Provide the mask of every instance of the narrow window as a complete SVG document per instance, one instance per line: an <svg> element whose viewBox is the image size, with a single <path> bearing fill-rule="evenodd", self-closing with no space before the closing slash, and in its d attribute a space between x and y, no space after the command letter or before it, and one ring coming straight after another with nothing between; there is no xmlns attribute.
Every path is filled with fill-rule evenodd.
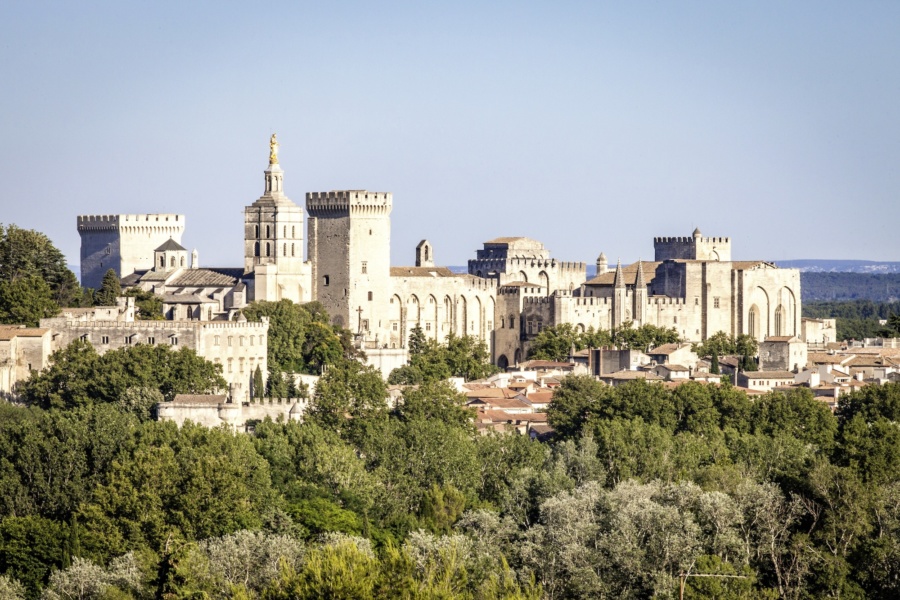
<svg viewBox="0 0 900 600"><path fill-rule="evenodd" d="M176 346L178 345L178 338L176 337L172 337L171 340L171 345Z"/></svg>
<svg viewBox="0 0 900 600"><path fill-rule="evenodd" d="M294 257L295 255L295 245L293 242L291 245L291 256Z"/></svg>
<svg viewBox="0 0 900 600"><path fill-rule="evenodd" d="M368 300L371 301L373 300L373 292L369 291L368 294Z"/></svg>
<svg viewBox="0 0 900 600"><path fill-rule="evenodd" d="M326 274L323 278L323 286L329 286L330 282L330 277L327 275Z"/></svg>
<svg viewBox="0 0 900 600"><path fill-rule="evenodd" d="M214 344L215 346L219 346L220 344L220 336L216 335L215 337L214 335Z"/></svg>
<svg viewBox="0 0 900 600"><path fill-rule="evenodd" d="M720 306L720 298L718 297L714 297L714 308L719 308Z"/></svg>
<svg viewBox="0 0 900 600"><path fill-rule="evenodd" d="M230 348L233 344L233 336L229 336L228 339L228 345Z"/></svg>
<svg viewBox="0 0 900 600"><path fill-rule="evenodd" d="M148 337L147 339L147 343L150 345L154 345L155 343L155 338L153 337Z"/></svg>
<svg viewBox="0 0 900 600"><path fill-rule="evenodd" d="M366 274L367 272L367 261L362 261L361 268L361 272L362 274Z"/></svg>
<svg viewBox="0 0 900 600"><path fill-rule="evenodd" d="M254 238L259 238L259 225L255 225L254 228Z"/></svg>
<svg viewBox="0 0 900 600"><path fill-rule="evenodd" d="M296 238L296 228L297 227L293 226L291 228L291 238Z"/></svg>
<svg viewBox="0 0 900 600"><path fill-rule="evenodd" d="M269 257L271 256L271 247L269 242L266 242L266 256Z"/></svg>
<svg viewBox="0 0 900 600"><path fill-rule="evenodd" d="M426 331L431 331L431 324L432 323L428 322L426 324Z"/></svg>
<svg viewBox="0 0 900 600"><path fill-rule="evenodd" d="M266 238L272 237L270 235L270 227L268 224L266 227Z"/></svg>

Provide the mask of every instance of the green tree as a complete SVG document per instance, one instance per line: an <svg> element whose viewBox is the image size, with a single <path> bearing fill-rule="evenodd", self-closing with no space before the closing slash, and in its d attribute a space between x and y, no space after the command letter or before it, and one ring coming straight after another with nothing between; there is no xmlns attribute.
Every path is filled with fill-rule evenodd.
<svg viewBox="0 0 900 600"><path fill-rule="evenodd" d="M416 356L422 354L426 348L426 336L420 325L417 323L411 330L409 336L409 343L408 348L410 356Z"/></svg>
<svg viewBox="0 0 900 600"><path fill-rule="evenodd" d="M261 369L259 365L257 365L253 377L253 397L260 399L265 396L266 389Z"/></svg>
<svg viewBox="0 0 900 600"><path fill-rule="evenodd" d="M134 287L126 290L121 294L127 297L133 297L135 301L136 317L141 320L164 320L162 298L157 295L139 288Z"/></svg>
<svg viewBox="0 0 900 600"><path fill-rule="evenodd" d="M99 306L116 306L117 298L122 295L122 291L119 277L114 269L109 269L105 274L102 280L100 289L95 292L94 297L94 302Z"/></svg>
<svg viewBox="0 0 900 600"><path fill-rule="evenodd" d="M44 234L33 230L22 229L14 225L4 226L0 224L0 282L14 282L22 278L38 277L44 280L51 290L51 299L59 306L77 306L81 298L81 291L77 279L66 264L65 257Z"/></svg>
<svg viewBox="0 0 900 600"><path fill-rule="evenodd" d="M447 364L452 376L461 377L468 381L484 378L496 373L499 369L490 363L490 355L485 341L468 335L457 336L452 333L447 338Z"/></svg>
<svg viewBox="0 0 900 600"><path fill-rule="evenodd" d="M100 356L88 342L77 340L50 356L50 367L22 382L20 392L27 403L45 408L69 408L99 402L118 402L129 388L147 388L157 390L169 401L178 393L200 394L208 393L227 388L227 383L221 375L221 366L199 357L193 350L186 348L174 350L164 345L135 345L110 351Z"/></svg>
<svg viewBox="0 0 900 600"><path fill-rule="evenodd" d="M577 332L572 324L564 323L559 325L543 328L532 341L529 350L529 357L534 359L556 361L565 361L572 349L581 350L585 347L585 340L583 334Z"/></svg>
<svg viewBox="0 0 900 600"><path fill-rule="evenodd" d="M22 324L32 327L38 327L40 319L55 316L59 311L59 307L53 299L51 290L43 278L37 275L28 275L9 281L0 280L0 323L11 324Z"/></svg>

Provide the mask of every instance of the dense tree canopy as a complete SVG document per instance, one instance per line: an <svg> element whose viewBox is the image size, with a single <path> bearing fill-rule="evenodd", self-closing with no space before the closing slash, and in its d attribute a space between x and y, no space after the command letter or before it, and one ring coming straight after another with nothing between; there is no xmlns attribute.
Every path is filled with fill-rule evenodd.
<svg viewBox="0 0 900 600"><path fill-rule="evenodd" d="M410 331L409 350L409 364L396 369L389 375L388 383L395 384L416 385L422 383L444 380L450 377L461 377L468 381L487 377L497 372L498 368L491 364L488 348L484 341L471 336L457 336L451 333L442 344L433 339L428 339L418 324Z"/></svg>
<svg viewBox="0 0 900 600"><path fill-rule="evenodd" d="M165 345L137 345L110 351L100 356L90 343L78 340L52 354L50 367L39 373L35 373L20 385L19 391L27 403L45 408L71 408L101 402L114 403L120 401L129 389L138 388L157 390L167 401L179 393L209 393L227 388L227 383L221 375L221 367L200 357L192 350L184 347L176 351Z"/></svg>
<svg viewBox="0 0 900 600"><path fill-rule="evenodd" d="M353 346L350 331L330 324L328 315L320 303L297 304L286 299L276 302L262 301L254 302L242 310L249 321L259 321L261 317L268 317L270 321L268 336L268 364L270 373L302 373L319 374L327 365L359 356L359 351Z"/></svg>
<svg viewBox="0 0 900 600"><path fill-rule="evenodd" d="M546 360L565 361L572 349L577 351L587 348L615 347L621 349L637 349L645 352L652 348L663 344L676 342L680 340L675 328L666 329L649 324L636 328L631 321L609 331L590 328L583 332L577 331L573 325L567 323L543 328L529 345L529 358Z"/></svg>
<svg viewBox="0 0 900 600"><path fill-rule="evenodd" d="M37 231L22 229L14 225L4 226L0 223L0 281L9 283L37 276L45 281L51 292L50 298L59 306L77 306L81 297L81 291L77 279L66 264L64 255L54 246L47 236Z"/></svg>
<svg viewBox="0 0 900 600"><path fill-rule="evenodd" d="M557 390L548 416L558 435L548 444L514 434L479 434L461 395L440 380L411 386L390 406L379 374L357 362L339 360L326 369L304 422L259 422L251 434L144 420L142 399L160 391L166 357L119 355L116 368L77 343L57 358L71 377L55 371L49 386L60 401L26 407L0 404L0 591L30 598L93 598L210 597L254 599L333 597L376 598L677 598L680 573L738 575L730 578L688 578L685 598L895 598L900 587L900 384L867 387L843 397L836 416L807 392L771 393L751 399L732 386L689 383L673 388L640 381L613 389L587 377L568 376ZM417 352L427 354L430 343L418 341Z"/></svg>

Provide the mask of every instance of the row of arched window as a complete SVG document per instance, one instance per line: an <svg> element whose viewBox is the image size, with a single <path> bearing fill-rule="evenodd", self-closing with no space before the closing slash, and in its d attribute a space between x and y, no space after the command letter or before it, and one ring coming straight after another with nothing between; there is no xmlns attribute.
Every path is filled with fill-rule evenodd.
<svg viewBox="0 0 900 600"><path fill-rule="evenodd" d="M283 228L283 238L296 239L296 226L290 226L290 238L288 235L288 227L286 224ZM269 225L265 225L265 238L271 238L272 228L273 227ZM260 238L260 232L261 230L260 225L254 225L254 237L258 239Z"/></svg>

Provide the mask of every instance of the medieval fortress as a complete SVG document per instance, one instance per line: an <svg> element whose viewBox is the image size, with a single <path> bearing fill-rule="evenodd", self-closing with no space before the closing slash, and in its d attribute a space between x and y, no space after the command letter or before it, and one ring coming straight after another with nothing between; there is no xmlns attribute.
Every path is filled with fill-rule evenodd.
<svg viewBox="0 0 900 600"><path fill-rule="evenodd" d="M525 359L531 340L545 327L568 323L579 329L609 329L629 322L676 329L686 341L702 341L717 332L749 334L762 341L771 336L801 336L800 275L796 269L782 269L763 261L731 261L731 239L705 236L697 229L688 237L655 237L654 260L610 267L603 253L596 259L596 276L588 280L586 263L557 261L539 241L521 237L501 237L485 242L463 275L436 264L432 245L425 239L415 248L415 265L390 266L390 216L393 204L392 193L351 190L306 193L307 234L306 260L303 256L304 210L285 195L277 141L273 134L262 196L244 209L244 266L228 268L200 268L197 251L189 252L179 244L185 225L184 215L169 214L78 216L78 230L81 236L81 275L84 286L98 287L105 272L112 267L126 286L136 286L163 297L166 317L182 324L153 334L160 339L191 339L209 359L222 363L227 378L245 388L257 364L264 366L265 346L255 324L243 322L240 309L253 300L320 301L336 324L352 330L371 361L385 372L404 363L410 330L418 324L428 337L442 341L450 334L475 336L487 342L495 364L505 368ZM235 339L256 341L251 355L234 355ZM73 335L103 336L100 326L73 325ZM126 341L121 326L105 338ZM130 332L144 326L137 324L124 327ZM227 330L226 323L248 331Z"/></svg>

